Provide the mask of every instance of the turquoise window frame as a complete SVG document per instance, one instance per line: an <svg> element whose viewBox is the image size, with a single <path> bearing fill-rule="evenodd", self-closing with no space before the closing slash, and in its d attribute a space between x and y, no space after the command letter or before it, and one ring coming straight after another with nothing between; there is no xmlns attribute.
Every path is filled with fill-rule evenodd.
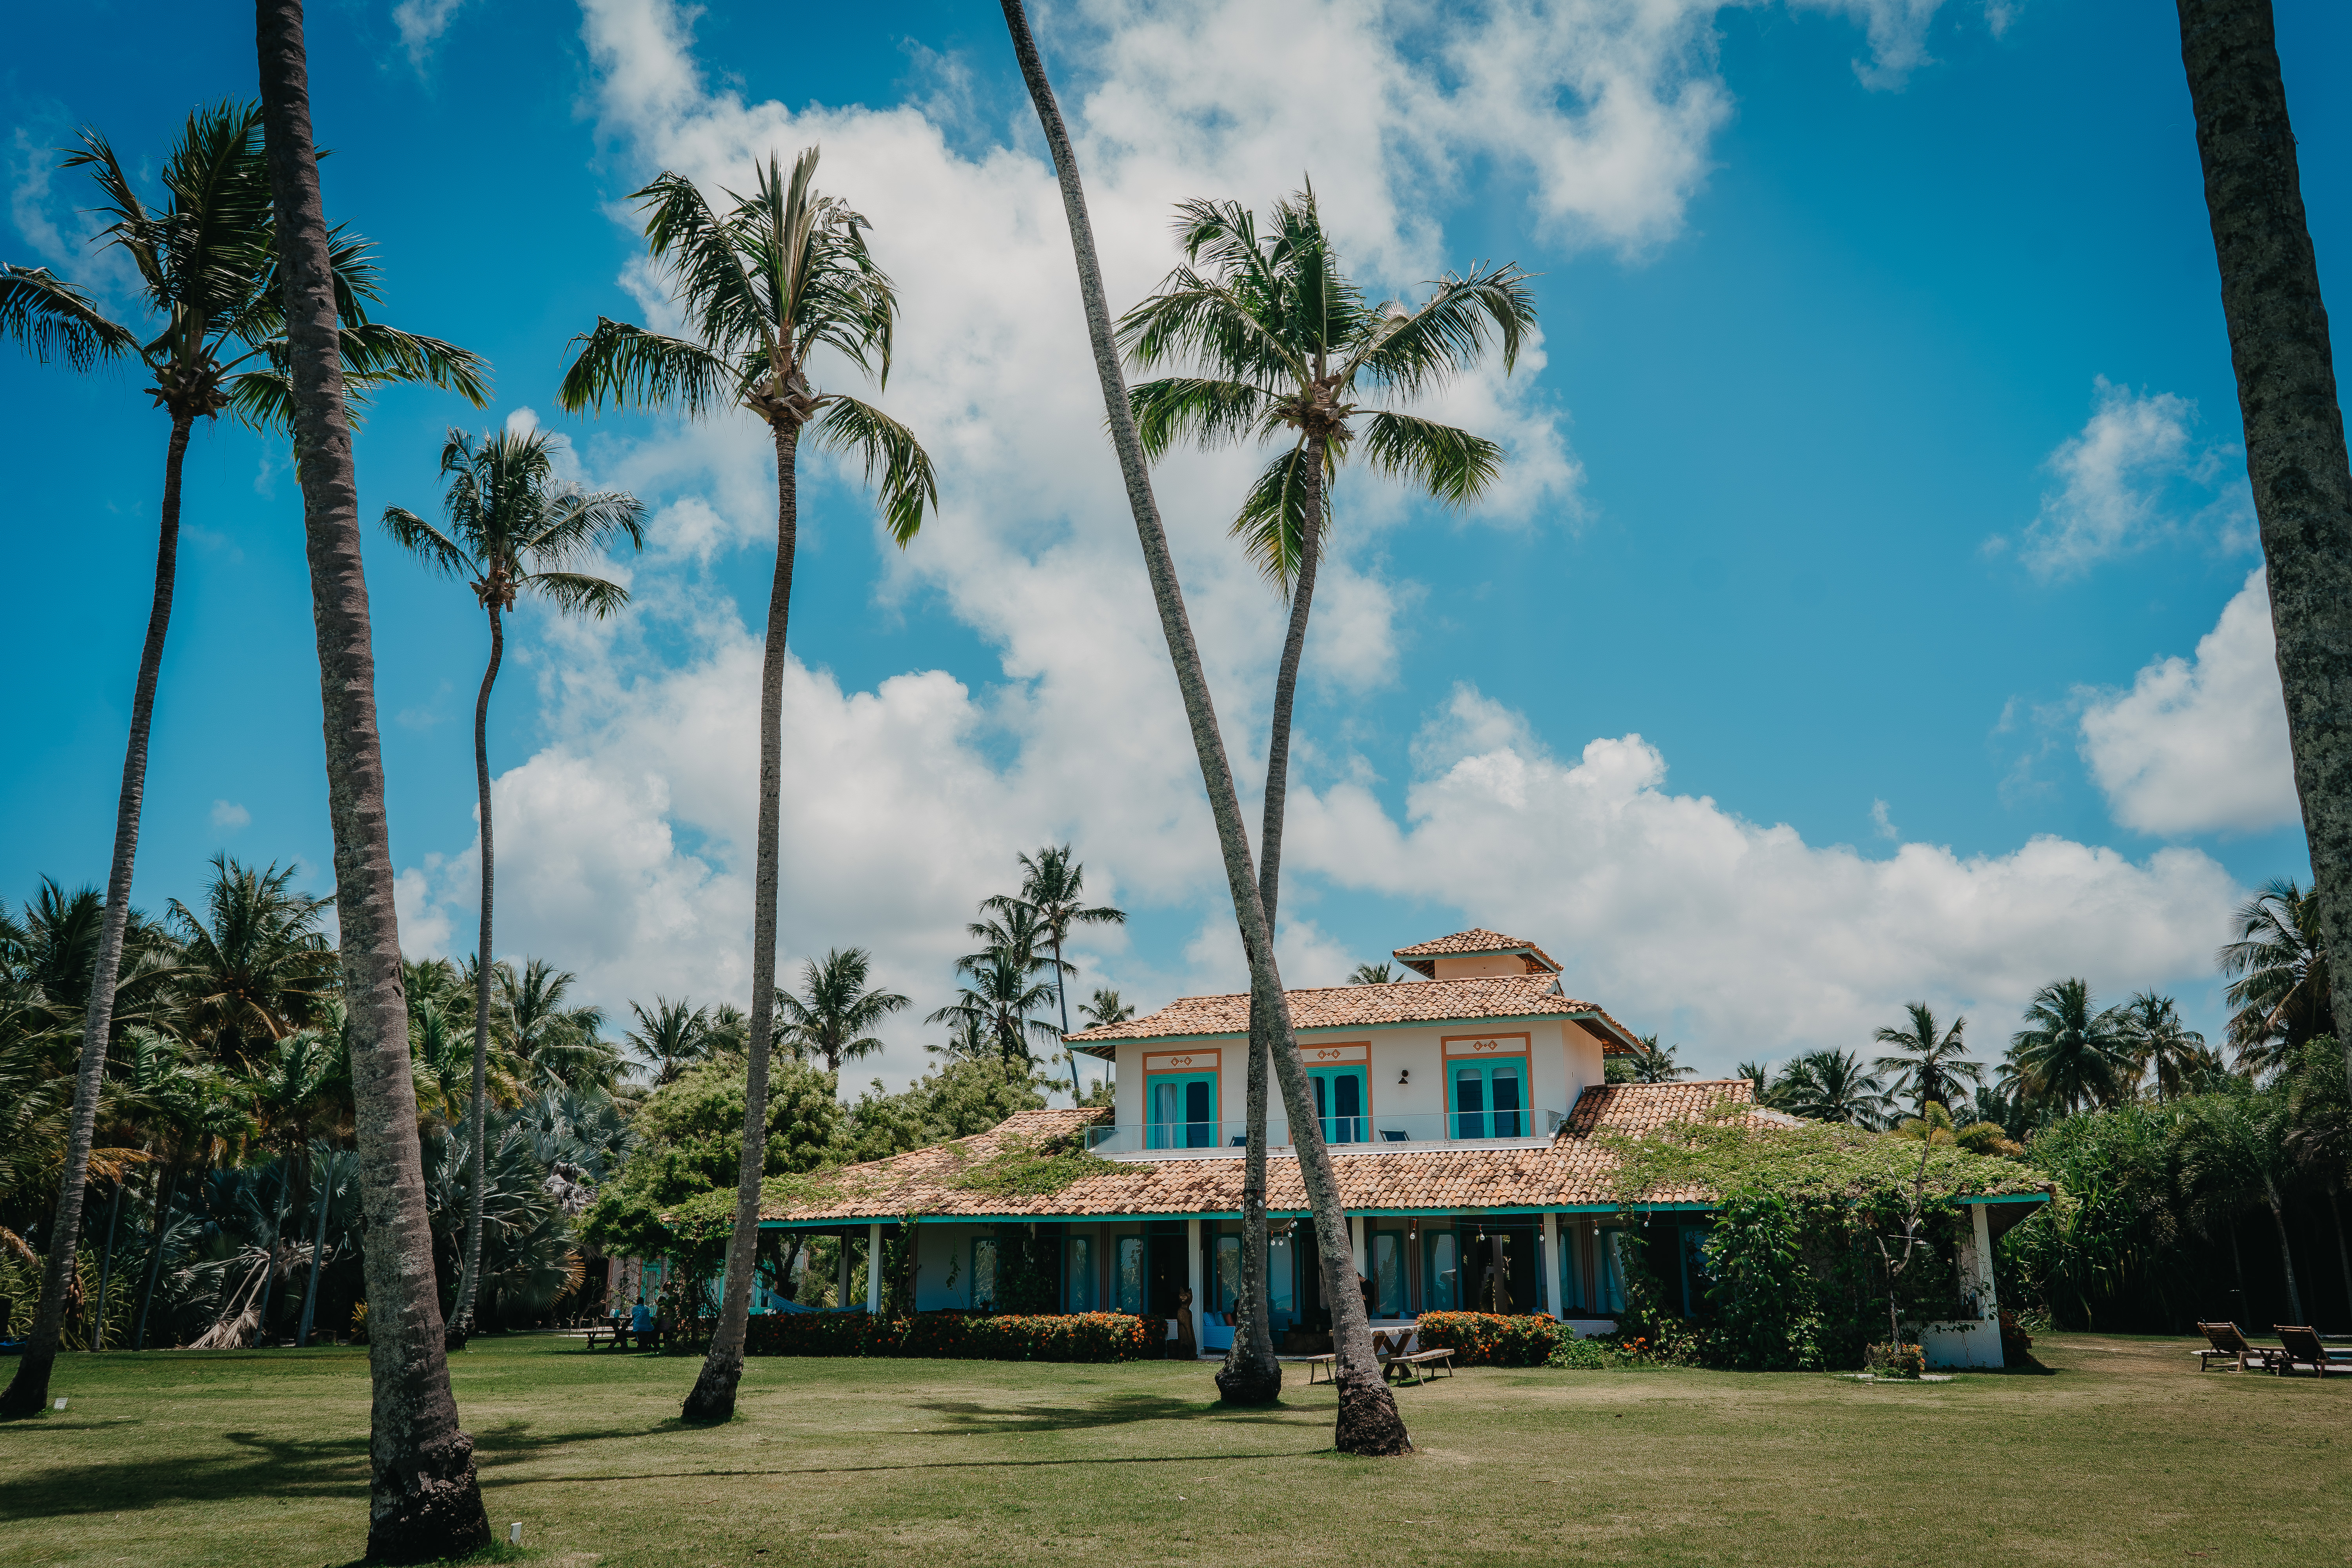
<svg viewBox="0 0 2352 1568"><path fill-rule="evenodd" d="M1097 1310L1097 1300L1099 1289L1099 1276L1096 1262L1093 1236L1076 1235L1066 1238L1065 1279L1066 1310L1072 1312L1090 1312Z"/></svg>
<svg viewBox="0 0 2352 1568"><path fill-rule="evenodd" d="M975 1237L971 1245L970 1300L974 1310L994 1304L997 1284L998 1245L996 1237ZM983 1276L982 1257L986 1258L985 1273L986 1288L982 1288Z"/></svg>
<svg viewBox="0 0 2352 1568"><path fill-rule="evenodd" d="M1112 1289L1117 1311L1139 1317L1146 1316L1150 1283L1150 1260L1146 1236L1140 1233L1127 1233L1114 1237Z"/></svg>
<svg viewBox="0 0 2352 1568"><path fill-rule="evenodd" d="M1455 1140L1471 1141L1531 1136L1532 1120L1528 1102L1529 1060L1525 1055L1500 1058L1454 1058L1446 1065L1446 1081L1449 1136ZM1496 1110L1494 1085L1499 1076L1515 1081L1517 1105L1508 1111ZM1460 1089L1465 1080L1475 1080L1479 1086L1479 1107L1473 1111L1463 1109ZM1500 1130L1508 1117L1510 1131Z"/></svg>
<svg viewBox="0 0 2352 1568"><path fill-rule="evenodd" d="M1150 1074L1145 1080L1147 1148L1159 1149L1214 1147L1217 1142L1222 1123L1217 1115L1220 1109L1220 1089L1217 1071ZM1204 1085L1209 1117L1205 1121L1196 1121L1188 1114L1173 1121L1160 1116L1160 1092L1165 1089L1180 1096L1179 1109L1188 1112L1193 1108L1182 1102L1190 1099L1190 1091L1195 1085Z"/></svg>
<svg viewBox="0 0 2352 1568"><path fill-rule="evenodd" d="M1359 1143L1371 1141L1371 1118L1368 1065L1364 1064L1309 1068L1308 1074L1318 1119L1327 1143ZM1353 1115L1339 1114L1339 1083L1350 1079L1356 1083L1357 1110Z"/></svg>
<svg viewBox="0 0 2352 1568"><path fill-rule="evenodd" d="M1423 1310L1459 1310L1462 1299L1461 1245L1457 1232L1451 1227L1423 1228L1421 1233L1423 1279ZM1443 1253L1450 1251L1452 1268L1441 1268Z"/></svg>

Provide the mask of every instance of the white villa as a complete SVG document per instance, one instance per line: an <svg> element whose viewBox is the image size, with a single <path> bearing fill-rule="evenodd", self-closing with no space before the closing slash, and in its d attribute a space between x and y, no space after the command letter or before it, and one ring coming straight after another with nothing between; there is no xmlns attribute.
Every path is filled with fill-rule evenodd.
<svg viewBox="0 0 2352 1568"><path fill-rule="evenodd" d="M1376 1326L1409 1326L1423 1310L1474 1310L1549 1313L1588 1331L1607 1331L1623 1304L1614 1237L1628 1223L1644 1226L1672 1297L1686 1307L1712 1200L1706 1192L1656 1194L1629 1216L1611 1190L1613 1154L1598 1139L1725 1112L1786 1124L1795 1120L1757 1105L1749 1079L1610 1085L1603 1060L1632 1049L1635 1038L1601 1006L1563 994L1558 963L1530 942L1474 929L1394 951L1422 981L1290 991L1293 1023L1348 1214L1354 1269L1368 1283ZM1239 1269L1248 996L1184 997L1145 1017L1069 1036L1069 1044L1114 1066L1115 1106L1024 1112L978 1136L845 1169L832 1197L763 1212L763 1227L866 1232L868 1260L880 1257L882 1237L914 1226L917 1310L987 1307L995 1300L997 1246L1008 1228L1055 1242L1061 1310L1128 1311L1174 1322L1179 1289L1192 1289L1204 1352L1226 1348ZM1328 1329L1312 1227L1278 1090L1269 1122L1270 1312L1277 1332ZM2000 1364L1990 1239L2044 1198L2035 1191L1971 1196L1973 1235L1962 1242L1962 1286L1979 1317L1929 1339L1931 1354L1964 1364ZM1012 1143L1078 1136L1115 1166L1045 1196L995 1196L963 1184L966 1173ZM879 1310L883 1283L869 1260L864 1282L867 1310ZM845 1247L838 1300L855 1302Z"/></svg>

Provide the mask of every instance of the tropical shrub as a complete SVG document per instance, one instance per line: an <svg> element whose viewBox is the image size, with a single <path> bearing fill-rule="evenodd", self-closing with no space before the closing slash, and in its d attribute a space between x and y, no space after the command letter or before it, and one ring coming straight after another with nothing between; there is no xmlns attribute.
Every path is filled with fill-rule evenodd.
<svg viewBox="0 0 2352 1568"><path fill-rule="evenodd" d="M1797 1213L1788 1201L1773 1194L1748 1191L1727 1195L1704 1244L1709 1281L1706 1296L1717 1320L1708 1348L1710 1361L1740 1369L1793 1368L1816 1369L1821 1365L1820 1321L1814 1272L1805 1263Z"/></svg>
<svg viewBox="0 0 2352 1568"><path fill-rule="evenodd" d="M1440 1311L1424 1313L1418 1319L1418 1342L1423 1349L1452 1348L1454 1352L1458 1365L1534 1366L1546 1364L1563 1340L1573 1340L1572 1332L1549 1316Z"/></svg>
<svg viewBox="0 0 2352 1568"><path fill-rule="evenodd" d="M1164 1329L1149 1319L1108 1312L1053 1315L978 1314L953 1308L902 1317L870 1317L864 1312L771 1313L750 1320L747 1355L877 1356L1076 1363L1132 1361L1160 1355Z"/></svg>
<svg viewBox="0 0 2352 1568"><path fill-rule="evenodd" d="M1925 1367L1923 1348L1916 1343L1889 1343L1882 1342L1870 1345L1865 1358L1865 1369L1874 1376L1891 1379L1916 1380L1921 1376Z"/></svg>
<svg viewBox="0 0 2352 1568"><path fill-rule="evenodd" d="M1634 1358L1618 1346L1598 1338L1581 1338L1564 1331L1543 1364L1552 1368L1583 1370L1602 1370L1628 1365Z"/></svg>

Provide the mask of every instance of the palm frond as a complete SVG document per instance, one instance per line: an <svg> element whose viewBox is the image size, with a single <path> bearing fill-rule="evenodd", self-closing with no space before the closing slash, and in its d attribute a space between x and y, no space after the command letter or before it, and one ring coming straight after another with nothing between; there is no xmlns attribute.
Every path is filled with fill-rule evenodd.
<svg viewBox="0 0 2352 1568"><path fill-rule="evenodd" d="M1497 444L1460 428L1394 412L1383 411L1370 416L1364 431L1366 458L1382 474L1406 479L1437 500L1454 506L1464 506L1481 496L1501 469L1503 452Z"/></svg>
<svg viewBox="0 0 2352 1568"><path fill-rule="evenodd" d="M1213 448L1257 437L1264 434L1266 407L1281 395L1247 383L1199 377L1171 377L1134 384L1129 394L1131 412L1146 453L1156 461L1180 440Z"/></svg>
<svg viewBox="0 0 2352 1568"><path fill-rule="evenodd" d="M720 353L768 344L772 334L770 316L738 250L737 225L719 217L692 179L667 170L632 196L647 214L645 232L652 255L670 267L675 299L711 350Z"/></svg>
<svg viewBox="0 0 2352 1568"><path fill-rule="evenodd" d="M1276 457L1254 484L1228 532L1242 542L1245 554L1277 590L1287 596L1304 556L1307 487L1306 480L1312 459L1303 440ZM1327 493L1320 532L1327 538L1331 516Z"/></svg>
<svg viewBox="0 0 2352 1568"><path fill-rule="evenodd" d="M1524 335L1534 327L1538 310L1528 281L1533 277L1512 263L1475 269L1466 277L1449 276L1440 281L1433 297L1416 310L1387 316L1385 324L1357 350L1349 369L1407 396L1421 394L1466 368L1482 353L1489 329L1499 333L1506 373L1512 369Z"/></svg>
<svg viewBox="0 0 2352 1568"><path fill-rule="evenodd" d="M557 396L566 411L601 410L608 398L620 407L675 405L694 416L733 403L740 380L734 367L703 346L600 316L596 328L572 340L579 350L563 375Z"/></svg>
<svg viewBox="0 0 2352 1568"><path fill-rule="evenodd" d="M138 349L136 335L103 315L83 292L43 268L29 268L0 264L0 334L14 339L43 364L60 357L72 370L85 371L100 359L111 359Z"/></svg>
<svg viewBox="0 0 2352 1568"><path fill-rule="evenodd" d="M427 569L441 576L462 579L475 574L479 569L470 553L428 522L410 511L395 506L386 506L381 521L385 531L400 546L416 555Z"/></svg>
<svg viewBox="0 0 2352 1568"><path fill-rule="evenodd" d="M587 492L571 485L555 489L546 499L543 521L534 530L525 531L516 541L516 551L552 568L593 554L615 538L625 538L633 547L643 548L645 503L627 492Z"/></svg>
<svg viewBox="0 0 2352 1568"><path fill-rule="evenodd" d="M370 383L420 383L457 393L477 408L486 405L491 396L488 363L474 352L436 338L410 332L378 322L365 321L342 328L338 336L346 375Z"/></svg>
<svg viewBox="0 0 2352 1568"><path fill-rule="evenodd" d="M630 596L629 589L618 584L587 574L564 572L535 573L521 580L522 587L545 596L565 613L589 613L601 619L625 605Z"/></svg>
<svg viewBox="0 0 2352 1568"><path fill-rule="evenodd" d="M909 430L877 409L856 398L836 395L813 427L820 447L861 456L869 485L880 469L879 498L886 521L895 542L904 548L920 529L927 508L936 512L939 502L932 462Z"/></svg>

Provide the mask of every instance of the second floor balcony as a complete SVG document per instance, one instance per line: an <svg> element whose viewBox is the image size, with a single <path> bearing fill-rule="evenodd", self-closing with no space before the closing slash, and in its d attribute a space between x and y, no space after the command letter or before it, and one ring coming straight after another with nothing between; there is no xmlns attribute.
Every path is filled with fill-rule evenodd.
<svg viewBox="0 0 2352 1568"><path fill-rule="evenodd" d="M1334 1116L1320 1119L1325 1141L1336 1156L1433 1148L1541 1147L1554 1141L1566 1116L1561 1110L1515 1109L1363 1116ZM1245 1152L1246 1123L1240 1121L1161 1121L1095 1127L1087 1131L1089 1152L1109 1158L1241 1158ZM1288 1153L1293 1143L1286 1116L1274 1115L1268 1118L1268 1149Z"/></svg>

